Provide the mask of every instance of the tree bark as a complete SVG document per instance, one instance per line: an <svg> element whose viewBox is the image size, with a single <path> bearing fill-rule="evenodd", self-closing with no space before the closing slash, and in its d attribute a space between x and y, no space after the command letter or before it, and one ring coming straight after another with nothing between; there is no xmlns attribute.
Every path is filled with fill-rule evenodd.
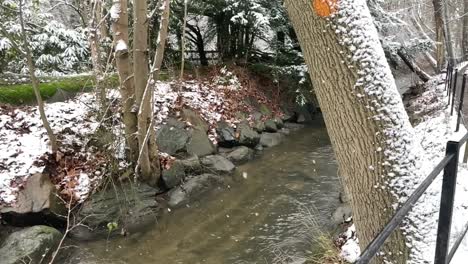
<svg viewBox="0 0 468 264"><path fill-rule="evenodd" d="M125 128L125 135L127 144L129 149L130 159L135 161L138 156L137 125L137 117L136 112L133 108L135 103L135 91L133 79L133 73L131 67L131 63L129 55L128 40L128 4L127 0L114 0L111 12L112 27L115 51L115 60L120 82L120 90L122 103L123 121Z"/></svg>
<svg viewBox="0 0 468 264"><path fill-rule="evenodd" d="M148 149L148 144L145 140L151 115L151 106L150 102L151 96L144 96L145 92L147 88L149 71L148 54L148 29L147 8L147 4L146 0L135 0L133 8L134 12L134 33L133 50L134 64L133 62L136 103L139 107L138 116L138 133L139 155L139 163L142 175L144 180L147 181L152 178L153 171L151 167L150 156Z"/></svg>
<svg viewBox="0 0 468 264"><path fill-rule="evenodd" d="M103 76L101 61L100 44L101 37L100 30L98 30L98 25L102 18L101 7L101 0L93 0L91 4L92 5L91 12L91 18L89 28L89 40L93 70L95 77L96 81L95 88L97 92L99 101L101 105L101 111L105 111L106 105L106 93L105 86L102 86L101 83Z"/></svg>
<svg viewBox="0 0 468 264"><path fill-rule="evenodd" d="M39 82L36 76L35 71L36 70L34 61L32 55L32 53L29 47L29 43L27 33L25 27L25 23L23 15L23 6L24 2L21 0L19 2L19 15L21 31L22 46L24 51L24 55L26 58L29 74L32 84L34 93L37 101L39 114L43 125L46 130L49 139L52 152L54 153L58 150L58 146L56 137L51 127L46 115L44 107L44 103L42 97L40 93Z"/></svg>
<svg viewBox="0 0 468 264"><path fill-rule="evenodd" d="M443 67L444 63L445 55L444 57L445 52L444 47L444 25L443 12L444 8L443 5L442 0L432 0L434 9L435 30L436 32L436 57L438 72L440 72L444 66Z"/></svg>
<svg viewBox="0 0 468 264"><path fill-rule="evenodd" d="M430 80L431 76L422 70L406 53L403 49L401 49L397 51L397 55L399 56L412 72L413 72L424 82L426 82Z"/></svg>
<svg viewBox="0 0 468 264"><path fill-rule="evenodd" d="M395 212L394 205L398 203L399 197L408 195L409 191L394 183L404 178L413 184L416 178L415 160L412 148L406 146L416 143L413 137L413 131L380 43L378 35L365 0L330 0L329 3L338 3L337 9L320 6L323 1L295 0L285 0L286 7L299 40L324 117L338 163L342 180L351 197L354 216L361 248L364 249L383 228ZM400 230L396 230L383 247L382 254L374 258L374 263L406 263L408 252L404 235Z"/></svg>
<svg viewBox="0 0 468 264"><path fill-rule="evenodd" d="M447 53L448 61L451 65L455 65L455 56L453 46L452 38L451 29L448 16L448 0L445 0L443 8L444 26L445 44Z"/></svg>
<svg viewBox="0 0 468 264"><path fill-rule="evenodd" d="M463 40L462 44L463 54L464 60L468 60L468 0L464 0L464 7L463 30Z"/></svg>
<svg viewBox="0 0 468 264"><path fill-rule="evenodd" d="M168 30L170 10L170 0L164 0L162 8L163 12L161 16L160 28L158 36L157 46L150 74L150 79L146 82L146 87L143 94L143 98L139 108L138 116L139 122L146 121L146 131L144 131L144 137L141 145L143 146L140 150L136 170L138 173L139 166L146 161L142 160L147 158L150 165L151 173L145 175L142 166L142 172L143 180L153 186L157 185L160 175L160 165L158 155L158 151L156 143L156 137L153 123L154 121L153 114L152 101L154 101L153 94L153 88L159 78L160 71L164 56L166 42L168 34ZM147 150L148 156L144 158L145 147ZM141 129L139 133L143 132Z"/></svg>
<svg viewBox="0 0 468 264"><path fill-rule="evenodd" d="M186 37L187 14L187 12L188 0L184 0L184 6L183 23L182 28L181 47L181 60L180 79L182 80L184 75L185 63L185 55Z"/></svg>

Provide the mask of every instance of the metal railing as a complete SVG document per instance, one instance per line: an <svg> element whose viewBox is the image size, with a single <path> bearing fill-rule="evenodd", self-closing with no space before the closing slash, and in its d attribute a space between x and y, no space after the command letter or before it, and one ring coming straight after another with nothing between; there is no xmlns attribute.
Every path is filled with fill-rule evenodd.
<svg viewBox="0 0 468 264"><path fill-rule="evenodd" d="M446 155L399 209L383 229L365 249L356 263L359 264L367 264L378 252L385 242L395 229L399 227L402 222L416 203L443 170L443 178L439 217L434 264L449 264L465 236L468 232L468 222L461 234L455 241L451 248L449 248L450 242L451 228L457 177L460 149L468 140L468 133L459 141L449 141L447 144ZM449 96L449 103L451 114L453 115L455 103L458 103L457 115L457 124L456 131L459 131L462 114L465 89L467 78L467 74L463 74L463 81L458 102L454 101L457 96L457 81L459 70L449 66L447 69L445 87ZM465 153L465 161L468 155Z"/></svg>

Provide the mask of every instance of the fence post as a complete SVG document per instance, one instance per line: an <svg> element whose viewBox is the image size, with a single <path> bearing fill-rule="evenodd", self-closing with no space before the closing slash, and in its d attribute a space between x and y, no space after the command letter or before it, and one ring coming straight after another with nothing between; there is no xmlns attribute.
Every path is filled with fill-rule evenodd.
<svg viewBox="0 0 468 264"><path fill-rule="evenodd" d="M451 111L451 116L453 115L455 100L457 88L458 71L458 67L456 70L455 68L454 82L452 94L452 98Z"/></svg>
<svg viewBox="0 0 468 264"><path fill-rule="evenodd" d="M455 193L458 167L459 147L458 142L449 141L447 145L446 155L454 155L450 162L447 165L444 170L442 190L438 226L435 259L434 264L447 264L447 257L449 249L450 230L451 230L453 208Z"/></svg>
<svg viewBox="0 0 468 264"><path fill-rule="evenodd" d="M449 73L448 87L447 92L448 100L448 105L450 106L451 93L453 80L453 68L451 65L450 70L450 75Z"/></svg>
<svg viewBox="0 0 468 264"><path fill-rule="evenodd" d="M464 163L466 164L468 161L468 142L466 143L465 144L465 152L463 160L463 164Z"/></svg>
<svg viewBox="0 0 468 264"><path fill-rule="evenodd" d="M456 128L456 132L458 132L460 127L461 120L463 108L465 93L466 84L467 74L465 74L467 73L463 74L463 78L462 89L460 95L460 102L458 110L457 124Z"/></svg>
<svg viewBox="0 0 468 264"><path fill-rule="evenodd" d="M448 83L449 85L450 71L450 64L447 64L446 75L445 82L445 86L444 91L447 91Z"/></svg>

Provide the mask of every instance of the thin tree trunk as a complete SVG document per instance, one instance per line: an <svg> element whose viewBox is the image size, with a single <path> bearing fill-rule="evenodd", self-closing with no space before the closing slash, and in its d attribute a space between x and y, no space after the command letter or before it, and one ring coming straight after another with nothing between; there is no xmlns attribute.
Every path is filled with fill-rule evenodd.
<svg viewBox="0 0 468 264"><path fill-rule="evenodd" d="M207 56L205 49L205 45L203 37L201 33L201 29L196 24L195 26L190 24L191 23L187 23L187 25L186 25L189 30L195 34L195 37L194 35L189 33L189 40L193 42L192 43L196 45L200 60L200 64L203 66L208 66L209 64Z"/></svg>
<svg viewBox="0 0 468 264"><path fill-rule="evenodd" d="M452 65L455 65L455 56L453 46L451 30L449 21L448 16L448 0L444 0L443 12L444 22L444 26L445 44L448 58L448 62Z"/></svg>
<svg viewBox="0 0 468 264"><path fill-rule="evenodd" d="M91 58L93 66L93 70L95 77L96 81L95 88L97 92L102 112L106 107L106 93L105 86L101 86L101 82L103 75L101 61L100 44L101 36L97 27L102 18L101 15L101 0L94 0L92 3L92 7L90 24L89 29L89 39L91 54Z"/></svg>
<svg viewBox="0 0 468 264"><path fill-rule="evenodd" d="M127 0L114 0L111 10L112 28L114 41L116 65L120 81L120 90L122 103L123 121L125 128L125 135L127 144L129 149L130 159L135 161L138 156L137 125L137 116L133 108L135 101L135 91L131 66L129 55L128 40L128 12L127 14L128 5Z"/></svg>
<svg viewBox="0 0 468 264"><path fill-rule="evenodd" d="M41 96L39 86L39 82L35 74L35 65L29 45L23 14L23 6L24 2L21 0L19 2L19 15L21 30L21 35L24 52L27 61L28 69L33 88L34 93L37 101L40 117L49 139L52 152L55 153L58 149L57 140L55 135L51 127L46 115L44 107L44 103Z"/></svg>
<svg viewBox="0 0 468 264"><path fill-rule="evenodd" d="M151 167L152 173L148 175L143 174L144 180L152 186L156 185L160 176L160 166L158 156L158 151L156 143L156 137L153 122L154 122L152 104L154 94L153 88L159 78L160 71L164 56L166 42L168 34L168 30L170 10L170 0L164 0L162 8L163 12L161 16L160 28L157 42L157 46L153 63L150 74L151 74L151 78L147 81L143 96L142 102L139 108L139 112L138 114L139 120L146 120L147 122L146 130L144 140L141 144L148 149L148 157ZM144 148L140 148L136 171L138 171L138 167L142 165L143 159L147 159L143 156L144 152ZM142 167L142 173L144 172Z"/></svg>
<svg viewBox="0 0 468 264"><path fill-rule="evenodd" d="M365 0L340 0L338 10L321 5L323 1L297 0L285 0L286 7L298 37L324 117L338 163L341 177L351 197L354 217L361 248L364 249L386 224L395 211L394 205L399 203L397 196L406 196L410 191L392 187L394 182L403 179L413 183L416 177L415 159L412 155L413 148L404 146L412 145L417 146L413 138L414 133L381 46L377 32ZM398 229L389 239L382 249L382 254L374 258L375 263L406 263L408 252L404 234ZM331 4L338 1L331 0Z"/></svg>
<svg viewBox="0 0 468 264"><path fill-rule="evenodd" d="M432 39L424 32L421 25L414 16L410 18L413 24L417 30L420 36L428 41L431 45L432 49L436 50L436 45ZM431 54L431 53L427 51L423 53L426 60L436 73L437 71L438 73L437 62Z"/></svg>
<svg viewBox="0 0 468 264"><path fill-rule="evenodd" d="M443 7L442 0L432 0L434 9L435 28L436 34L436 56L438 72L440 72L444 66L444 53L445 55L444 46L444 25L443 12L444 8Z"/></svg>
<svg viewBox="0 0 468 264"><path fill-rule="evenodd" d="M463 30L463 36L462 49L464 60L468 60L468 0L464 0L464 7Z"/></svg>
<svg viewBox="0 0 468 264"><path fill-rule="evenodd" d="M424 82L426 82L430 80L431 76L422 70L406 53L406 52L401 49L397 51L397 55L399 56L412 72L413 72Z"/></svg>
<svg viewBox="0 0 468 264"><path fill-rule="evenodd" d="M134 12L134 33L133 50L134 64L133 62L136 103L140 108L138 112L138 130L139 156L139 162L143 179L146 181L151 178L152 172L147 143L145 143L145 138L147 133L148 127L151 108L150 101L151 97L147 96L143 98L143 96L147 87L149 70L148 67L148 29L147 8L147 4L146 0L134 0L134 4L133 8Z"/></svg>
<svg viewBox="0 0 468 264"><path fill-rule="evenodd" d="M187 14L187 12L188 0L184 0L184 13L182 29L181 46L181 60L180 79L182 80L184 75L185 63L185 53L186 37Z"/></svg>

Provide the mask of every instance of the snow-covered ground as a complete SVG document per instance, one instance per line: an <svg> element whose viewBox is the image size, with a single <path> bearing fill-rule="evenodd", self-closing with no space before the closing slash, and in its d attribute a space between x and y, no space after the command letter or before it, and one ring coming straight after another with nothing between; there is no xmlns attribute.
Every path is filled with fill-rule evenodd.
<svg viewBox="0 0 468 264"><path fill-rule="evenodd" d="M442 181L442 175L439 175L411 212L410 217L415 227L405 230L416 234L411 244L413 249L412 260L408 263L432 263L434 259L437 228ZM455 132L456 124L456 116L450 116L450 109L444 109L429 117L415 128L421 144L425 152L424 154L427 158L422 166L425 171L427 176L442 159L445 155L447 141L458 141L468 132L462 124L459 132ZM452 227L452 242L454 241L468 221L468 168L466 164L461 164L464 153L463 147L460 154L460 162L458 172L456 196ZM462 245L458 250L451 264L462 264L467 263L468 253L468 239L465 239ZM433 88L439 96L439 102L447 102L448 100L444 91L444 83Z"/></svg>
<svg viewBox="0 0 468 264"><path fill-rule="evenodd" d="M455 132L456 122L456 116L450 116L450 108L440 106L447 105L448 99L442 83L442 76L438 76L426 84L427 88L420 98L412 102L415 111L418 107L414 103L419 105L419 111L432 113L414 128L423 152L421 156L426 156L421 167L424 172L422 176L426 177L445 156L447 141L459 141L467 132L466 127L462 124L459 132ZM411 249L411 258L408 264L434 263L436 240L442 182L443 177L441 173L418 202L410 213L409 219L413 223L404 227L404 231L411 234L411 239L408 244ZM453 243L463 230L468 221L468 164L461 164L464 154L464 145L460 151L460 162L458 172L457 186L453 218L451 242ZM350 238L342 248L341 256L349 262L356 261L360 253L357 237L353 236L354 226L351 226L343 235ZM465 238L450 264L466 264L468 257L468 238Z"/></svg>
<svg viewBox="0 0 468 264"><path fill-rule="evenodd" d="M43 127L36 107L24 107L18 108L0 107L0 205L4 203L12 203L15 199L15 195L26 178L35 173L39 173L43 171L44 167L40 161L40 157L49 152L49 140L46 132ZM46 105L46 114L53 130L60 135L60 141L65 145L71 145L75 143L81 144L86 136L93 132L96 128L98 123L89 113L94 111L95 102L91 94L84 94L71 101L49 104Z"/></svg>
<svg viewBox="0 0 468 264"><path fill-rule="evenodd" d="M244 118L237 113L251 113L254 109L245 99L250 98L260 104L266 104L275 116L282 114L278 106L254 87L243 86L237 77L230 72L223 68L216 78L199 82L194 81L180 82L158 82L154 92L154 108L156 128L163 124L170 115L179 116L183 107L188 107L199 113L209 125L209 138L216 143L216 122L223 120L234 127ZM45 154L49 152L49 141L45 130L42 125L37 108L28 106L14 108L0 105L0 205L14 203L18 191L29 176L43 171ZM72 154L72 158L86 164L101 157L92 157L99 152L87 150L86 143L102 121L96 119L98 105L92 93L81 95L66 102L51 103L46 105L46 114L54 132L58 135L62 148L81 147L78 153ZM57 166L68 167L59 172L61 180L57 184L60 191L66 190L68 195L75 195L79 202L85 199L98 182L95 172L81 169L68 174L67 170L73 165L63 163ZM125 165L124 158L123 128L115 123L120 123L118 113L112 116L114 120L112 130L117 137L123 137L115 141L115 157ZM117 106L118 91L112 89L107 96L113 102L112 106ZM253 120L251 114L246 120ZM94 165L88 169L96 169Z"/></svg>

